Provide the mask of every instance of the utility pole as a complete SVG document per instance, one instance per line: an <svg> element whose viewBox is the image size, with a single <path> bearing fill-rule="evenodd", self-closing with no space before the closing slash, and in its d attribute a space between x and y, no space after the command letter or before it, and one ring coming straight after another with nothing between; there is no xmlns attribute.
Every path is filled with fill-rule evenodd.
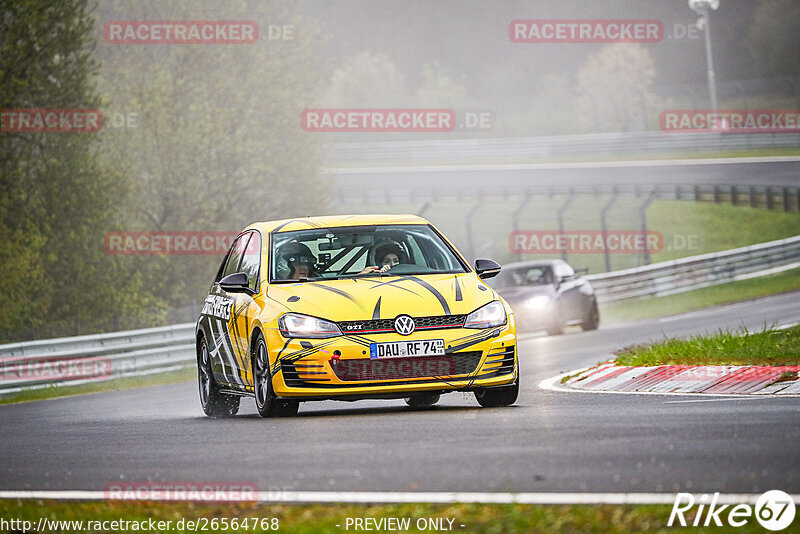
<svg viewBox="0 0 800 534"><path fill-rule="evenodd" d="M689 7L701 17L697 22L698 28L704 32L707 64L707 71L709 91L711 107L715 113L718 109L717 92L711 44L711 33L709 11L718 9L719 5L719 0L688 0Z"/></svg>

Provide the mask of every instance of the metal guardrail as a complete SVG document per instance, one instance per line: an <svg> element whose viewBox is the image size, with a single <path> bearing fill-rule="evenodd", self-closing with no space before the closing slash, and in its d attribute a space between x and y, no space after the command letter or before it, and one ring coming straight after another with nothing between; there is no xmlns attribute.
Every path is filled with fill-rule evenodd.
<svg viewBox="0 0 800 534"><path fill-rule="evenodd" d="M605 303L650 296L663 296L701 288L723 283L761 276L800 267L800 236L720 252L689 257L613 272L587 276L598 295L598 300Z"/></svg>
<svg viewBox="0 0 800 534"><path fill-rule="evenodd" d="M94 380L140 375L195 366L194 322L164 327L102 334L14 343L0 346L0 395L56 385L81 384ZM800 266L800 236L722 252L691 257L620 271L588 276L603 303L650 296L661 296L732 281L774 273ZM101 371L97 376L85 376L80 373L82 364Z"/></svg>
<svg viewBox="0 0 800 534"><path fill-rule="evenodd" d="M622 198L649 198L663 200L675 200L722 203L738 206L763 207L770 210L800 211L800 186L682 184L648 184L544 185L526 185L522 186L478 183L454 187L447 187L434 184L426 187L395 187L388 189L357 188L339 187L336 191L338 204L364 205L373 206L377 203L385 205L430 203L446 201L485 200L520 201L526 203L532 197L538 196L550 199L557 196L600 196L605 195Z"/></svg>
<svg viewBox="0 0 800 534"><path fill-rule="evenodd" d="M14 343L0 346L0 395L55 385L76 385L98 380L135 376L195 366L194 322L164 327L91 335Z"/></svg>
<svg viewBox="0 0 800 534"><path fill-rule="evenodd" d="M631 154L708 153L779 147L800 147L800 134L784 133L682 133L648 132L626 132L574 135L496 138L472 138L432 140L334 143L324 146L324 165L333 168L352 165L401 162L405 164L438 163L452 161L475 163L528 161L532 159L583 156Z"/></svg>

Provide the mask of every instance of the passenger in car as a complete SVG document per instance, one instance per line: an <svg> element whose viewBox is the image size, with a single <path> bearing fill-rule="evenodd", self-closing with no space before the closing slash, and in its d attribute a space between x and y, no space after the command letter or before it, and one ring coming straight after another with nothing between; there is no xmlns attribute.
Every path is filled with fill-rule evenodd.
<svg viewBox="0 0 800 534"><path fill-rule="evenodd" d="M386 243L376 248L375 253L375 257L380 263L382 267L374 266L368 266L360 273L381 272L386 272L396 265L402 263L408 263L406 255L400 246L395 243Z"/></svg>

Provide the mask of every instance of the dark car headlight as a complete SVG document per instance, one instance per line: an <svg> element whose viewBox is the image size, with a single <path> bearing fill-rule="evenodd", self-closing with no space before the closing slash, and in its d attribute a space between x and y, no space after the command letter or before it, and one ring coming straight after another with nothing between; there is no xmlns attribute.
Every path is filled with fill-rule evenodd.
<svg viewBox="0 0 800 534"><path fill-rule="evenodd" d="M507 316L503 304L499 301L492 301L469 314L465 321L464 327L478 329L502 326L507 323Z"/></svg>
<svg viewBox="0 0 800 534"><path fill-rule="evenodd" d="M294 313L287 313L280 317L278 323L280 332L284 337L297 338L326 338L340 336L342 332L336 323L315 317Z"/></svg>

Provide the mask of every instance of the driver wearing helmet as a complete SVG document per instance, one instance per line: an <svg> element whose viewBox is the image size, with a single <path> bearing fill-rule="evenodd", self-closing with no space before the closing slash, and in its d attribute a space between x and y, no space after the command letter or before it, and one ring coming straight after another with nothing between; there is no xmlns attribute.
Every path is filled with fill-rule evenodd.
<svg viewBox="0 0 800 534"><path fill-rule="evenodd" d="M278 278L289 279L298 279L318 276L315 269L316 258L309 248L305 245L299 242L293 241L281 247L277 261Z"/></svg>

